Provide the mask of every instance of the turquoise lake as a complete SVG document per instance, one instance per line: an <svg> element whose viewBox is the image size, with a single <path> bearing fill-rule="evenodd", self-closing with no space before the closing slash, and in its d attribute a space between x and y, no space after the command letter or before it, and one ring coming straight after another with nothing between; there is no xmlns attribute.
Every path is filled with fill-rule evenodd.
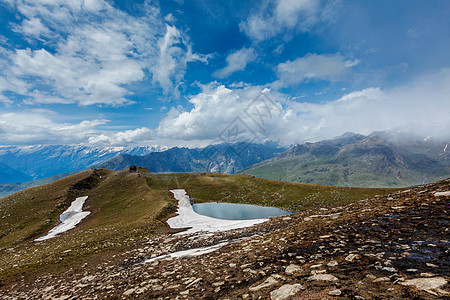
<svg viewBox="0 0 450 300"><path fill-rule="evenodd" d="M220 203L214 202L205 203L193 204L193 208L196 213L207 216L219 219L234 220L241 220L256 219L279 216L291 214L291 212L285 211L281 209L273 207L267 207L254 205L244 204Z"/></svg>

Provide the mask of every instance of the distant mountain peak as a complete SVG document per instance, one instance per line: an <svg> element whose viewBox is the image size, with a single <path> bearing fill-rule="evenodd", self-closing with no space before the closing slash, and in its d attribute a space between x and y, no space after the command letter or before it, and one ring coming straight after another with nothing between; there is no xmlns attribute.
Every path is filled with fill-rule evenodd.
<svg viewBox="0 0 450 300"><path fill-rule="evenodd" d="M6 164L10 167L28 176L27 181L85 169L93 165L97 165L110 159L118 155L128 153L128 154L143 155L156 151L166 150L168 148L154 145L133 147L111 147L113 146L102 147L98 146L92 147L81 145L35 145L31 146L0 146L0 163ZM6 177L0 177L0 183L5 183Z"/></svg>
<svg viewBox="0 0 450 300"><path fill-rule="evenodd" d="M296 145L287 151L272 159L259 163L244 170L248 174L270 179L301 182L307 183L375 187L395 187L415 185L450 177L450 152L445 146L449 143L433 139L427 140L419 140L416 135L402 134L391 131L379 131L366 136L353 133L347 133L333 139L325 140L315 143L307 143Z"/></svg>

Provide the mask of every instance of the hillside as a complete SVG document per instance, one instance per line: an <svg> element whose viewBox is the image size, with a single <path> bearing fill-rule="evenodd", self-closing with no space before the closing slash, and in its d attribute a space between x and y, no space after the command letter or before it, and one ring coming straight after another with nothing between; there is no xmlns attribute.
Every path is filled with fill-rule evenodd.
<svg viewBox="0 0 450 300"><path fill-rule="evenodd" d="M132 165L135 165L146 168L152 172L160 173L169 172L217 172L221 173L234 174L251 165L273 157L286 150L286 148L281 147L274 143L267 142L263 144L251 144L247 143L225 144L211 145L204 148L197 148L193 149L176 147L162 152L153 152L144 156L130 155L120 155L106 162L99 165L99 167L115 170L121 170L127 168Z"/></svg>
<svg viewBox="0 0 450 300"><path fill-rule="evenodd" d="M450 180L400 191L380 189L341 188L272 181L240 175L202 174L152 174L142 168L136 172L99 170L80 173L44 186L31 189L0 199L2 214L8 213L8 225L2 224L2 232L9 232L1 241L1 276L0 297L5 298L56 298L70 296L82 297L158 299L162 298L223 299L257 298L284 299L291 295L301 299L331 299L337 296L358 299L434 299L445 298L449 290L448 220ZM252 227L223 232L176 235L159 220L173 209L173 202L168 192L171 188L184 188L198 201L216 200L228 194L230 202L256 202L258 196L281 207L294 207L298 202L309 205L309 209L287 216L273 218L269 221ZM31 238L39 235L49 216L54 216L66 206L63 202L79 195L90 195L85 209L92 212L85 221L72 231L41 243L31 243ZM341 197L330 198L333 194Z"/></svg>
<svg viewBox="0 0 450 300"><path fill-rule="evenodd" d="M444 141L429 139L419 139L415 137L406 135L396 135L391 132L377 132L367 136L349 133L337 138L314 143L307 143L296 146L276 157L254 165L242 171L246 174L250 174L258 177L285 181L346 186L389 187L403 187L427 183L446 178L450 175L450 153L447 149L448 141Z"/></svg>
<svg viewBox="0 0 450 300"><path fill-rule="evenodd" d="M0 242L0 278L3 283L14 281L15 276L20 273L30 274L49 272L62 267L80 265L97 259L101 255L105 259L110 259L117 251L122 252L144 242L159 232L169 230L162 220L168 214L175 211L175 204L169 190L173 188L186 188L198 202L221 201L270 205L295 210L349 203L375 195L392 191L393 190L331 187L263 180L244 175L204 174L197 173L185 174L153 174L144 169L133 172L126 170L117 172L101 169L82 172L45 185L28 189L0 199L0 231L2 235ZM84 208L92 213L76 228L60 236L41 243L33 243L34 239L42 235L59 222L58 215L69 206L71 201L80 196L89 196Z"/></svg>

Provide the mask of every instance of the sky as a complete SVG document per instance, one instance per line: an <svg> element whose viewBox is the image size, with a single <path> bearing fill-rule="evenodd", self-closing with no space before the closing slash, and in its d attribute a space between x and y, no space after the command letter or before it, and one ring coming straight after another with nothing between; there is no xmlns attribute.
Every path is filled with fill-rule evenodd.
<svg viewBox="0 0 450 300"><path fill-rule="evenodd" d="M212 143L245 141L252 142L275 141L285 145L331 138L350 131L364 134L394 128L413 128L430 135L437 130L450 127L450 0L408 1L386 0L375 1L313 0L233 1L179 0L152 1L86 0L0 0L0 145L73 144L104 146L158 145L165 146L205 146Z"/></svg>

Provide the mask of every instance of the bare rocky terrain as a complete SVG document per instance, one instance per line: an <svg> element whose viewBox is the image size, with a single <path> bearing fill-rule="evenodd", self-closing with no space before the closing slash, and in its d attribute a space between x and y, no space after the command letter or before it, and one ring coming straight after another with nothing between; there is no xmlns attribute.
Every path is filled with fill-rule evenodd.
<svg viewBox="0 0 450 300"><path fill-rule="evenodd" d="M0 287L0 298L5 299L116 299L121 298L160 299L388 299L450 299L450 233L449 224L450 178L443 181L361 201L343 206L309 210L287 216L274 218L267 222L250 228L218 233L176 234L172 232L161 232L137 243L135 249L101 260L66 270L45 275L28 276L13 283ZM203 255L169 258L165 255L185 250L212 246L219 244L225 246Z"/></svg>

